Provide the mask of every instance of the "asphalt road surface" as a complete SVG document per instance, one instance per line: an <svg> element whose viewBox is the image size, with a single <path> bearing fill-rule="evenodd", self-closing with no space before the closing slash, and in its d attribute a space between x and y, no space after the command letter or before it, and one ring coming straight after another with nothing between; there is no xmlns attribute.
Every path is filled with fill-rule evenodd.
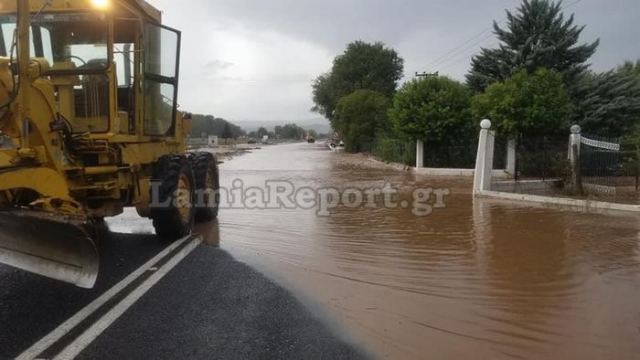
<svg viewBox="0 0 640 360"><path fill-rule="evenodd" d="M100 244L102 259L100 276L95 289L85 290L0 265L0 358L50 358L113 359L149 358L156 359L195 358L305 358L348 359L369 357L366 353L350 344L307 310L289 293L249 267L233 259L230 255L213 244L201 243L201 238L191 238L171 249L152 235L135 235L104 233ZM110 290L128 280L132 280L118 291Z"/></svg>

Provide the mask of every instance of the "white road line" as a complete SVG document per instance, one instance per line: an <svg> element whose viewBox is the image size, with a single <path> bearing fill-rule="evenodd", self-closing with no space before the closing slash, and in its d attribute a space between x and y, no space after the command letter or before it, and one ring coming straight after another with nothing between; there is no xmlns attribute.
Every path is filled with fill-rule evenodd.
<svg viewBox="0 0 640 360"><path fill-rule="evenodd" d="M69 345L59 354L53 360L69 360L73 359L77 356L88 346L104 331L123 314L168 273L198 246L202 242L202 238L197 238L174 256L123 300L115 306L81 335Z"/></svg>
<svg viewBox="0 0 640 360"><path fill-rule="evenodd" d="M59 326L16 358L18 360L29 360L33 359L51 346L73 329L107 302L119 293L163 258L190 239L191 235L173 243L149 261L133 272L120 282ZM168 263L163 266L163 269L177 258L181 260L200 244L202 240L198 238L191 244L177 255ZM169 271L167 269L160 278ZM171 266L172 269L179 261ZM146 282L140 286L146 285ZM189 251L185 252L188 247Z"/></svg>

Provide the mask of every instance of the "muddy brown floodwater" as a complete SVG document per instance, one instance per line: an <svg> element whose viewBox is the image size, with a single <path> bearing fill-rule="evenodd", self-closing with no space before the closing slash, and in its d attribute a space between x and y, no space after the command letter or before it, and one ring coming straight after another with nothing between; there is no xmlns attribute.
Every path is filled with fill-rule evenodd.
<svg viewBox="0 0 640 360"><path fill-rule="evenodd" d="M423 178L396 170L362 165L364 158L329 152L320 144L296 144L265 148L222 165L222 185L229 187L234 179L241 179L246 186L265 187L266 180L288 180L298 187L381 188L387 181L399 188L406 198L417 187L449 188L445 209L437 209L428 217L416 217L407 209L337 207L331 217L318 217L315 210L290 209L270 210L224 209L220 216L220 245L240 259L258 268L291 290L320 314L326 315L335 326L379 358L417 358L640 359L640 218L631 216L595 215L532 207L522 204L472 199L470 180Z"/></svg>

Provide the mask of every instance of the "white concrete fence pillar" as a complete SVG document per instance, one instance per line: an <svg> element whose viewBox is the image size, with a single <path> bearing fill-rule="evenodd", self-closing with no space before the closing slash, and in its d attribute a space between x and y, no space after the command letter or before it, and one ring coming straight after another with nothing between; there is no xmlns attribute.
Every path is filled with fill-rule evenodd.
<svg viewBox="0 0 640 360"><path fill-rule="evenodd" d="M424 168L424 142L421 140L417 140L416 153L416 168L421 169L419 168Z"/></svg>
<svg viewBox="0 0 640 360"><path fill-rule="evenodd" d="M517 141L514 139L509 139L507 145L506 172L510 175L515 177L516 173L516 167Z"/></svg>
<svg viewBox="0 0 640 360"><path fill-rule="evenodd" d="M571 132L569 144L569 160L571 165L572 175L572 186L575 192L581 194L583 193L581 170L580 161L580 152L582 140L581 137L581 127L578 125L573 125L571 128Z"/></svg>
<svg viewBox="0 0 640 360"><path fill-rule="evenodd" d="M474 195L482 192L491 190L491 184L493 168L495 137L495 132L490 130L492 125L490 120L485 119L481 123L481 127L476 164L473 189Z"/></svg>
<svg viewBox="0 0 640 360"><path fill-rule="evenodd" d="M581 143L581 127L578 125L574 125L571 127L571 131L569 147L569 159L574 167L579 160Z"/></svg>

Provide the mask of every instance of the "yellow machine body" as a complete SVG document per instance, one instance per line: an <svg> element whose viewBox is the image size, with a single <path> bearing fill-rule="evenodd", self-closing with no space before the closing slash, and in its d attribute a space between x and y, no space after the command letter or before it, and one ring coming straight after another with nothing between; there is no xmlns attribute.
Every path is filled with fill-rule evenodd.
<svg viewBox="0 0 640 360"><path fill-rule="evenodd" d="M162 156L185 153L186 134L190 131L190 120L177 110L178 77L180 53L180 32L161 25L161 12L141 0L0 0L0 216L8 216L27 227L41 220L74 225L120 214L125 207L136 207L142 216L149 216L150 185L154 165ZM92 287L97 271L97 254L94 243L85 236L77 244L63 245L61 240L38 237L38 245L20 238L19 227L11 226L12 234L0 234L0 262L85 287ZM62 275L55 268L56 262L65 268ZM49 258L46 264L35 262L38 258ZM65 261L65 250L69 255L72 265Z"/></svg>

